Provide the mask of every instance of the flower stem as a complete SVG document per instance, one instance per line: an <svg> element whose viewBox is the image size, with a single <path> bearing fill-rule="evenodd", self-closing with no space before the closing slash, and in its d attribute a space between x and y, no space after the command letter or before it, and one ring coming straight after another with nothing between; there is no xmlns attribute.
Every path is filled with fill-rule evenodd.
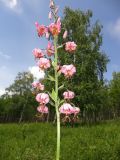
<svg viewBox="0 0 120 160"><path fill-rule="evenodd" d="M57 113L57 147L56 156L56 160L59 160L60 158L60 115L58 111L58 107L56 113L57 111L56 115Z"/></svg>
<svg viewBox="0 0 120 160"><path fill-rule="evenodd" d="M57 68L58 62L57 47L57 41L58 37L56 37L58 36L54 37L54 41L55 53L55 68L54 66L55 72L55 94L56 92L55 103L56 112L57 120L57 141L56 156L56 160L59 160L60 158L60 116L58 108L59 110L58 106L59 108L58 103L58 77Z"/></svg>

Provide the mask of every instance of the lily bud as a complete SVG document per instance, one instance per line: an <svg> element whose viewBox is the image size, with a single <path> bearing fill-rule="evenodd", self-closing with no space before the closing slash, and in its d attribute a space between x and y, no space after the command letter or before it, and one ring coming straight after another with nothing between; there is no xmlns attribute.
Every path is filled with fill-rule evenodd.
<svg viewBox="0 0 120 160"><path fill-rule="evenodd" d="M50 8L54 7L54 3L53 0L50 0L49 8L50 6Z"/></svg>
<svg viewBox="0 0 120 160"><path fill-rule="evenodd" d="M58 17L57 21L58 22L56 23L61 25L61 21L60 17Z"/></svg>
<svg viewBox="0 0 120 160"><path fill-rule="evenodd" d="M66 38L68 34L68 31L66 30L63 35L63 39L67 39Z"/></svg>
<svg viewBox="0 0 120 160"><path fill-rule="evenodd" d="M59 9L59 7L56 7L55 12L55 14L57 14Z"/></svg>
<svg viewBox="0 0 120 160"><path fill-rule="evenodd" d="M52 14L50 10L48 17L51 21L52 18Z"/></svg>
<svg viewBox="0 0 120 160"><path fill-rule="evenodd" d="M46 32L46 35L45 35L47 39L48 39L50 35L49 32Z"/></svg>

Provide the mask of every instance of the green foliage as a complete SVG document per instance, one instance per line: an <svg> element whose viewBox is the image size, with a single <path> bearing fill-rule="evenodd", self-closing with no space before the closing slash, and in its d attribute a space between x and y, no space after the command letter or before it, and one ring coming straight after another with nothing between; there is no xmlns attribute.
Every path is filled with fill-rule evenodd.
<svg viewBox="0 0 120 160"><path fill-rule="evenodd" d="M117 121L113 121L106 123L93 126L83 126L76 128L66 128L62 127L61 130L61 160L97 160L119 160L120 158L120 122L119 120ZM56 131L56 127L50 124L38 124L40 123L34 124L35 123L31 124L22 124L18 125L16 124L12 124L0 125L0 160L54 160L56 145L56 137L55 139Z"/></svg>
<svg viewBox="0 0 120 160"><path fill-rule="evenodd" d="M35 109L34 106L36 106L36 103L33 96L32 91L32 86L33 78L31 74L27 72L21 72L23 73L18 73L18 74L12 85L6 89L6 94L3 95L0 99L0 121L4 122L9 121L17 121L21 122L23 120L28 121L26 120L32 121L34 117L35 113Z"/></svg>
<svg viewBox="0 0 120 160"><path fill-rule="evenodd" d="M53 101L55 102L56 98L56 94L54 89L52 89L52 93L51 94L49 93L50 96Z"/></svg>
<svg viewBox="0 0 120 160"><path fill-rule="evenodd" d="M120 72L116 73L115 71L113 74L113 78L110 82L110 95L112 99L113 103L113 105L117 105L120 106Z"/></svg>
<svg viewBox="0 0 120 160"><path fill-rule="evenodd" d="M101 50L102 42L102 24L101 26L98 20L95 24L91 24L92 13L89 9L87 12L83 12L79 10L75 10L75 11L69 8L65 8L64 13L64 15L62 21L63 29L61 34L59 38L59 45L64 44L65 42L74 40L77 45L77 51L74 53L66 53L64 49L60 47L58 51L59 61L60 65L69 64L71 64L71 59L73 63L76 67L77 71L74 77L68 80L69 81L64 80L64 76L62 75L59 81L60 85L64 84L64 88L62 88L60 97L61 96L62 96L63 91L67 89L74 91L76 95L74 100L74 104L79 107L80 107L81 111L81 115L82 117L86 117L85 120L90 121L91 118L93 120L91 121L96 121L96 117L100 112L106 101L105 98L103 89L104 90L106 90L104 83L104 79L103 75L106 71L106 67L109 60L105 53L104 54ZM62 37L65 29L66 30L68 31L68 35L67 39L63 42L63 38Z"/></svg>
<svg viewBox="0 0 120 160"><path fill-rule="evenodd" d="M91 22L92 12L88 10L86 13L83 12L79 10L74 11L68 8L66 8L64 12L64 14L63 23L69 34L68 39L69 40L75 39L76 44L78 45L77 50L74 55L66 54L62 51L59 53L63 52L60 55L60 59L63 65L64 64L69 63L72 58L74 63L77 69L77 71L76 75L72 80L68 82L67 87L75 91L77 95L75 102L79 104L80 102L83 112L87 105L98 107L96 105L96 100L100 97L95 94L98 94L100 89L101 89L103 80L103 75L106 70L106 65L108 61L108 59L106 55L101 52L100 48L102 44L102 36L101 32L102 26L97 21L92 27Z"/></svg>
<svg viewBox="0 0 120 160"><path fill-rule="evenodd" d="M73 77L67 81L66 80L63 75L59 72L59 98L58 100L59 106L64 103L63 96L63 92L67 90L71 90L75 92L75 99L73 100L73 104L81 109L80 117L82 122L92 123L98 121L115 118L120 116L120 73L113 73L113 78L110 83L106 83L104 79L104 74L107 69L107 64L109 60L105 53L101 51L102 41L102 25L97 21L92 25L92 12L89 10L85 12L78 10L73 10L69 8L65 8L63 17L62 21L63 29L58 41L59 45L64 45L66 41L70 41L74 40L77 45L77 51L74 53L66 53L64 47L58 49L59 65L71 64L71 60L76 67L77 71L74 77ZM6 89L7 93L0 98L0 122L15 121L21 121L21 119L25 121L29 121L33 120L36 113L36 106L39 105L35 102L35 98L32 93L32 88L31 84L33 80L33 78L28 72L18 73L18 74L15 80L12 85ZM54 71L52 67L47 72L47 74L52 75L48 77L50 81L46 80L48 79L43 80L44 82L46 92L50 91L49 95L52 98L48 106L50 111L49 119L53 121L55 114L54 107L55 95L55 91L51 89L53 88L55 82L54 75ZM67 28L68 32L68 36L67 39L63 41L62 35ZM51 66L55 67L55 62L53 61Z"/></svg>
<svg viewBox="0 0 120 160"><path fill-rule="evenodd" d="M109 94L111 106L113 110L113 113L115 117L118 116L120 116L120 110L119 112L120 108L120 72L116 73L115 71L113 74L113 78L110 82L109 87Z"/></svg>
<svg viewBox="0 0 120 160"><path fill-rule="evenodd" d="M48 74L48 78L47 79L51 81L55 81L55 78L49 75Z"/></svg>
<svg viewBox="0 0 120 160"><path fill-rule="evenodd" d="M13 95L17 94L15 95L21 95L21 96L25 95L30 92L32 87L31 86L32 81L33 83L33 78L31 74L28 72L19 72L16 77L12 85L10 85L7 89L6 87L6 91L11 92L12 96Z"/></svg>

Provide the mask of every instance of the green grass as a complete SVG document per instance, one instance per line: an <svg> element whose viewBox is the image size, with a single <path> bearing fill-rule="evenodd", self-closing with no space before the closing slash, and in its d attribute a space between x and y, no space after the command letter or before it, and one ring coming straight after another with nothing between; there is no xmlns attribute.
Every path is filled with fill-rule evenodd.
<svg viewBox="0 0 120 160"><path fill-rule="evenodd" d="M82 126L75 128L62 127L61 130L61 160L120 160L120 121L115 121L113 122L108 122L104 124L97 125L89 127L87 126ZM55 160L56 138L56 127L51 124L41 123L34 123L30 124L20 124L22 125L14 124L1 124L0 127L0 160Z"/></svg>

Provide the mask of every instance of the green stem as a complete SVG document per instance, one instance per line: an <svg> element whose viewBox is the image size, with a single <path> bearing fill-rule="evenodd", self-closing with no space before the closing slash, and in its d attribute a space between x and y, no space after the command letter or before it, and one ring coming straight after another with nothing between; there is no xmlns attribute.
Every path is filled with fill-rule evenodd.
<svg viewBox="0 0 120 160"><path fill-rule="evenodd" d="M59 110L58 106L59 108L58 103L58 77L57 68L58 62L57 47L57 41L58 37L54 37L54 41L55 53L55 69L54 67L55 71L55 91L56 95L55 102L56 113L57 119L57 143L56 156L56 160L59 160L60 158L60 116L58 108Z"/></svg>
<svg viewBox="0 0 120 160"><path fill-rule="evenodd" d="M57 111L56 115L57 113L57 147L56 156L56 160L59 160L60 158L60 115L58 111ZM58 109L57 108L57 110L58 110Z"/></svg>

